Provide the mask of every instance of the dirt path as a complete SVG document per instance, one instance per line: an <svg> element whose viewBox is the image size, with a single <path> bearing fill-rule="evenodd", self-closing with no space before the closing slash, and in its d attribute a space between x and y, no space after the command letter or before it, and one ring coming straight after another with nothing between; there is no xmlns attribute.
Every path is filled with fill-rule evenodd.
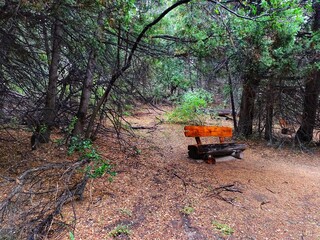
<svg viewBox="0 0 320 240"><path fill-rule="evenodd" d="M117 156L117 167L118 175L111 184L104 179L97 180L89 184L86 200L76 204L77 218L76 239L112 239L108 234L118 226L127 226L130 231L129 235L121 234L116 239L161 239L165 240L230 239L320 239L320 153L307 154L284 149L277 149L259 144L249 143L243 160L224 162L213 165L195 161L187 158L187 144L194 144L194 139L183 137L183 126L162 124L153 132L147 129L136 131L145 139L141 141L135 140L138 148L137 156L117 155L115 149L113 157ZM157 121L154 114L141 113L129 119L136 126L151 126ZM108 139L101 138L98 143L109 154L112 149ZM60 235L56 238L69 238Z"/></svg>
<svg viewBox="0 0 320 240"><path fill-rule="evenodd" d="M194 139L186 139L182 135L183 130L181 126L172 126L166 125L164 131L160 133L159 139L163 138L172 143L172 151L165 153L165 159L169 159L168 166L172 160L176 160L177 168L185 178L196 185L190 185L189 193L184 197L190 201L195 201L195 213L190 215L193 224L198 225L202 232L207 234L202 239L212 239L210 226L201 227L203 223L215 221L226 224L234 229L234 234L228 238L241 239L316 239L320 237L320 190L319 186L320 180L319 154L309 155L293 153L288 150L283 150L251 145L246 152L243 160L220 163L213 165L202 163L197 164L186 157L186 146L194 143ZM233 184L240 189L242 193L224 191L219 194L225 199L233 199L231 203L223 201L213 193L212 188ZM166 142L158 141L163 143L162 149L167 149ZM195 187L199 187L204 192L199 194Z"/></svg>

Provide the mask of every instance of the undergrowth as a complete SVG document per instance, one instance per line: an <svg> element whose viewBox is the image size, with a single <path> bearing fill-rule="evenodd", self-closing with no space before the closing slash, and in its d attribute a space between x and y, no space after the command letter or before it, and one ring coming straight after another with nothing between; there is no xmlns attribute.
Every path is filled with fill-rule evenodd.
<svg viewBox="0 0 320 240"><path fill-rule="evenodd" d="M204 90L200 89L195 91L189 91L184 94L178 102L177 107L171 112L167 116L167 121L171 123L188 124L203 125L204 121L205 113L200 109L205 109L212 101L211 94Z"/></svg>
<svg viewBox="0 0 320 240"><path fill-rule="evenodd" d="M112 181L113 177L117 174L114 170L113 172L113 167L109 160L104 159L98 151L93 147L93 142L89 139L83 139L76 137L72 137L70 143L68 150L68 154L71 155L75 152L79 152L79 160L82 160L86 158L90 160L90 164L86 166L85 165L84 171L87 176L91 178L97 178L101 177L106 174L110 175L109 176L109 181Z"/></svg>
<svg viewBox="0 0 320 240"><path fill-rule="evenodd" d="M217 221L213 221L212 224L214 228L215 229L222 233L225 236L229 236L233 234L234 232L234 231L229 225L221 223Z"/></svg>
<svg viewBox="0 0 320 240"><path fill-rule="evenodd" d="M119 224L121 225L117 225L114 229L109 232L109 236L114 237L116 237L122 235L128 235L126 236L130 235L131 232L128 225L127 225Z"/></svg>

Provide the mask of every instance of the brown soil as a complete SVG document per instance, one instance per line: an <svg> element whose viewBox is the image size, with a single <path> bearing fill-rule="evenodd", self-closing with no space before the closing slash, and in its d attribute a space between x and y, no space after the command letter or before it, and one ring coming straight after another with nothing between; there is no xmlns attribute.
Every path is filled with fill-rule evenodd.
<svg viewBox="0 0 320 240"><path fill-rule="evenodd" d="M72 213L75 208L77 222L74 234L76 240L114 239L108 234L119 225L129 226L130 234L120 234L116 239L152 240L157 239L165 240L238 239L320 239L320 151L315 149L312 153L305 153L291 148L266 146L266 143L246 142L248 148L244 153L244 159L210 164L189 159L187 155L187 145L196 143L194 139L184 137L182 125L160 124L155 128L134 130L140 138L129 138L132 144L137 147L136 155L119 153L117 144L110 140L110 133L99 137L97 143L100 151L115 163L118 174L112 183L107 182L107 177L89 182L84 200L66 207L63 216L66 221L72 221ZM143 110L128 119L134 126L153 127L161 117L160 113L147 110ZM69 239L69 234L66 232L56 235L54 239Z"/></svg>

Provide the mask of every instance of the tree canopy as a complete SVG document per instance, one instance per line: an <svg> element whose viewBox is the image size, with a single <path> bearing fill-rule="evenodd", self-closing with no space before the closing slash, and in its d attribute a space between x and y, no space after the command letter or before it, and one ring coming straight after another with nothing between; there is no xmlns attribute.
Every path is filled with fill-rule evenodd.
<svg viewBox="0 0 320 240"><path fill-rule="evenodd" d="M314 58L318 43L317 38L317 1L308 1L191 1L160 1L153 3L146 1L6 1L1 4L1 76L3 99L7 91L12 91L32 100L22 112L32 118L33 124L45 125L48 130L55 124L68 124L74 115L79 119L75 127L74 135L85 133L86 137L92 136L97 114L102 113L107 105L112 108L114 104L107 104L109 95L121 102L121 93L132 99L138 97L148 99L175 99L185 91L201 87L213 92L223 88L226 83L216 80L225 78L226 74L224 65L227 60L235 82L243 87L242 107L240 112L239 131L246 136L252 134L251 125L256 111L253 104L256 100L256 93L267 86L278 87L280 98L282 89L289 85L299 87L312 69L317 69L318 63ZM289 104L277 98L279 106ZM247 105L246 101L253 102L244 110L243 105ZM92 111L89 123L85 120Z"/></svg>

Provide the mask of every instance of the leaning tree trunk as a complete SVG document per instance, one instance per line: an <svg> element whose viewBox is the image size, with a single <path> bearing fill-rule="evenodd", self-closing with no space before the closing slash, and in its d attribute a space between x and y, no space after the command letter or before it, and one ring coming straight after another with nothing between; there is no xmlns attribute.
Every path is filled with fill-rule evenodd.
<svg viewBox="0 0 320 240"><path fill-rule="evenodd" d="M175 3L165 10L156 18L150 23L145 26L136 39L125 61L123 66L118 68L118 70L113 73L104 93L93 110L86 132L85 137L89 139L92 135L94 126L95 118L96 118L101 107L105 104L114 85L119 78L131 65L132 58L134 57L134 54L146 32L150 29L155 25L170 12L179 6L191 2L191 0L180 0Z"/></svg>
<svg viewBox="0 0 320 240"><path fill-rule="evenodd" d="M96 66L96 61L95 57L94 50L92 50L89 56L89 58L86 72L86 76L83 83L83 87L82 92L79 109L76 116L77 116L77 121L72 134L75 136L83 133L83 130L86 118L89 105L90 101L91 92L92 88L94 75L94 71Z"/></svg>
<svg viewBox="0 0 320 240"><path fill-rule="evenodd" d="M253 77L247 75L245 81L243 85L243 89L241 101L240 106L240 113L238 125L238 135L246 137L248 137L252 134L253 130L254 108L256 93L256 89L258 85L259 81L251 78Z"/></svg>
<svg viewBox="0 0 320 240"><path fill-rule="evenodd" d="M62 23L60 20L56 20L53 26L53 40L51 54L51 62L49 68L49 80L46 94L46 98L45 107L43 111L43 120L44 128L39 128L40 133L41 137L40 141L41 140L45 142L49 142L50 138L50 132L54 122L55 116L56 105L57 89L58 74L58 70L60 59L61 46L62 36Z"/></svg>
<svg viewBox="0 0 320 240"><path fill-rule="evenodd" d="M316 114L318 108L318 104L320 87L320 73L319 69L314 69L312 74L305 84L304 100L303 109L303 118L300 126L297 132L295 137L296 141L303 142L308 142L312 141L313 135L313 131L315 126ZM314 20L312 29L314 33L320 29L320 3L316 1L313 5L314 13ZM318 50L314 50L315 54L314 61L313 59L313 64L319 63L320 60L318 54L315 52Z"/></svg>
<svg viewBox="0 0 320 240"><path fill-rule="evenodd" d="M86 76L83 82L82 92L81 97L79 108L76 117L77 117L77 121L72 133L73 136L82 135L84 130L84 126L86 121L88 109L89 109L90 100L92 88L93 85L94 73L96 66L96 49L92 48L89 55L87 67L86 72ZM100 29L103 26L105 13L104 12L100 12L98 16L97 22L99 27L96 31L94 35L95 38L99 38L100 34Z"/></svg>
<svg viewBox="0 0 320 240"><path fill-rule="evenodd" d="M233 91L233 87L231 75L229 68L229 63L230 62L226 61L226 68L228 75L228 83L230 90L230 98L232 110L232 114L234 129L235 132L238 132L238 129L236 115L235 105Z"/></svg>

